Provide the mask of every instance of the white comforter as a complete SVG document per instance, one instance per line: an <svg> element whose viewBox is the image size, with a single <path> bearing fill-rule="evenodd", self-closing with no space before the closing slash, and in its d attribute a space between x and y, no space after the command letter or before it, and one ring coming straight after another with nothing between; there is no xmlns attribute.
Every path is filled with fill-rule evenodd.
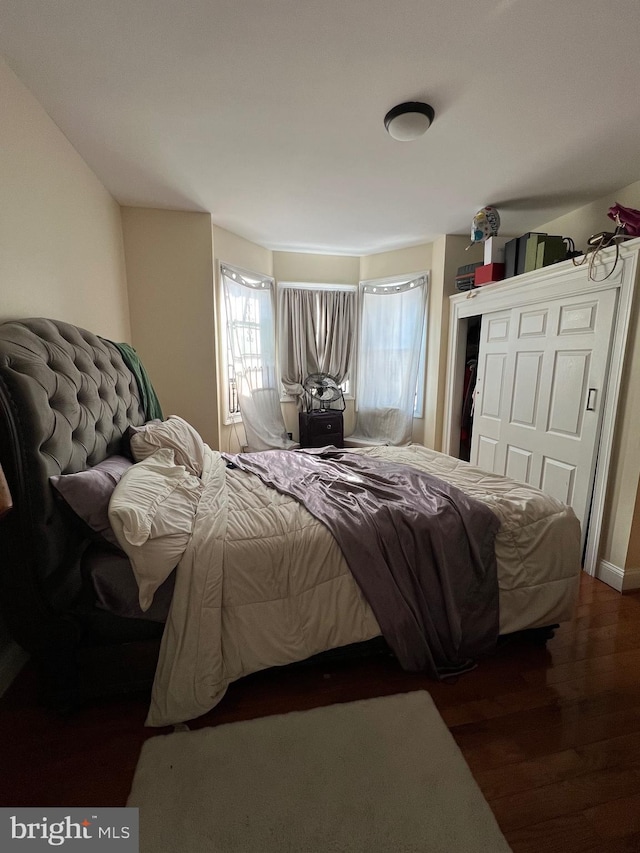
<svg viewBox="0 0 640 853"><path fill-rule="evenodd" d="M192 719L210 710L221 699L230 681L258 670L303 659L324 650L372 638L380 633L378 624L354 580L330 532L294 500L264 485L257 477L228 467L218 453L207 448L203 478L204 485L189 542L179 564L172 606L163 637L147 725L162 726ZM486 472L417 445L404 448L382 447L356 451L407 463L439 476L487 504L502 522L496 541L500 599L500 628L502 633L553 623L569 617L576 597L579 573L580 535L578 523L571 509L533 488Z"/></svg>

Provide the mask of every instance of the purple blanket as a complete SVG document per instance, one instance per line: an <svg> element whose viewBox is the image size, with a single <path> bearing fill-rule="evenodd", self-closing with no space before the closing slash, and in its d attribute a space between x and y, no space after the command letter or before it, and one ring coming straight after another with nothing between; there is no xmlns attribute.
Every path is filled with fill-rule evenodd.
<svg viewBox="0 0 640 853"><path fill-rule="evenodd" d="M475 658L492 650L498 635L498 591L494 539L500 524L496 516L483 504L437 478L412 467L334 449L315 451L271 451L223 456L237 467L256 475L268 485L299 500L307 510L326 525L338 543L350 569L374 613L383 635L403 667L441 677L468 669Z"/></svg>

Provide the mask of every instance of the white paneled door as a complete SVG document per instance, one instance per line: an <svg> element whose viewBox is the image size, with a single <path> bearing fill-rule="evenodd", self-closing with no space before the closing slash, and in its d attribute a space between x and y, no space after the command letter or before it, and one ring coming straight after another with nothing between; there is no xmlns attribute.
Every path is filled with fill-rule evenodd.
<svg viewBox="0 0 640 853"><path fill-rule="evenodd" d="M572 506L585 531L595 466L617 293L614 288L584 296L556 300L542 304L516 308L483 316L478 366L471 458L472 463L480 467L533 485Z"/></svg>

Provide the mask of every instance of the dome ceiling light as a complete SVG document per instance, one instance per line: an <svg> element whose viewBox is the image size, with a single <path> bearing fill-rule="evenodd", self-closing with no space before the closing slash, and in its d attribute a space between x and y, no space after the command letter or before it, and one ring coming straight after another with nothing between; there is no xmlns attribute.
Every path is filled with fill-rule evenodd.
<svg viewBox="0 0 640 853"><path fill-rule="evenodd" d="M385 127L392 138L398 141L411 141L420 137L427 131L433 121L435 113L431 105L420 102L405 102L394 107L387 113L384 119Z"/></svg>

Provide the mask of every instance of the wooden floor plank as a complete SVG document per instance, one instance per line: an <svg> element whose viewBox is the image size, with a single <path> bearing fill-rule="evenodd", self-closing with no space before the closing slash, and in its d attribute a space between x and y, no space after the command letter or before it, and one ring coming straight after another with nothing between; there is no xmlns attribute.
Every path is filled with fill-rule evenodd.
<svg viewBox="0 0 640 853"><path fill-rule="evenodd" d="M503 766L483 771L476 771L475 777L488 800L545 786L581 775L615 767L626 766L634 762L640 766L640 732L609 739L556 753L509 766L507 772Z"/></svg>
<svg viewBox="0 0 640 853"><path fill-rule="evenodd" d="M631 600L629 604L609 602L613 606L610 610L603 606L601 610L597 603L590 606L587 614L576 618L572 623L561 626L558 630L558 636L570 635L583 630L597 628L608 625L638 620L638 608Z"/></svg>
<svg viewBox="0 0 640 853"><path fill-rule="evenodd" d="M582 617L588 616L594 613L595 607L598 615L602 614L606 612L617 612L618 614L633 615L640 607L640 603L632 596L622 596L618 593L614 593L619 597L614 597L601 602L582 603L577 606L574 619L571 622L563 623L558 630L557 635L561 635L585 629L583 623L578 621Z"/></svg>
<svg viewBox="0 0 640 853"><path fill-rule="evenodd" d="M623 596L600 582L583 575L575 620L561 626L545 650L513 637L474 670L458 680L436 683L419 674L404 673L390 655L258 673L231 685L222 703L193 725L207 726L418 689L428 690L457 741L515 853L640 853L640 702L640 593ZM27 668L0 704L0 726L4 734L0 762L0 805L122 805L126 800L143 740L159 732L143 728L148 696L121 697L90 703L70 719L53 719L38 703L35 675Z"/></svg>
<svg viewBox="0 0 640 853"><path fill-rule="evenodd" d="M628 734L640 732L640 713L636 707L625 711L583 718L566 725L562 724L555 725L547 729L532 729L507 736L492 734L485 739L474 737L470 746L463 737L457 741L473 771L479 771L524 761L608 739L615 734Z"/></svg>
<svg viewBox="0 0 640 853"><path fill-rule="evenodd" d="M627 836L615 839L609 839L603 844L602 840L596 843L582 853L640 853L640 832L631 836Z"/></svg>
<svg viewBox="0 0 640 853"><path fill-rule="evenodd" d="M607 840L636 834L640 836L640 792L586 809L585 816L602 838Z"/></svg>
<svg viewBox="0 0 640 853"><path fill-rule="evenodd" d="M640 693L634 689L627 694L619 692L604 692L578 700L563 702L558 701L533 709L528 709L451 727L455 738L460 746L471 748L486 741L487 736L497 736L522 735L532 731L536 744L541 736L541 730L548 734L554 735L561 729L571 727L575 724L582 724L585 719L614 714L623 715L630 711L632 719L635 713L640 719Z"/></svg>
<svg viewBox="0 0 640 853"><path fill-rule="evenodd" d="M523 827L507 832L507 838L514 853L584 853L593 849L594 845L602 845L602 838L595 831L591 823L586 819L582 813L576 813ZM606 853L601 848L600 853Z"/></svg>
<svg viewBox="0 0 640 853"><path fill-rule="evenodd" d="M630 623L627 630L622 629L616 625L616 633L610 637L590 637L572 642L563 646L552 646L549 650L553 664L556 665L611 655L621 652L631 651L640 649L640 636L635 623Z"/></svg>
<svg viewBox="0 0 640 853"><path fill-rule="evenodd" d="M503 830L517 829L531 825L537 821L544 821L581 812L603 804L612 805L612 801L625 797L632 798L636 793L640 784L640 774L633 768L613 768L580 776L545 786L491 800L490 805L499 823Z"/></svg>
<svg viewBox="0 0 640 853"><path fill-rule="evenodd" d="M541 684L552 684L575 679L580 677L602 672L613 671L623 668L637 668L640 664L640 650L634 648L633 650L620 652L603 656L556 665L546 670L534 670L523 674L523 678L532 685Z"/></svg>

